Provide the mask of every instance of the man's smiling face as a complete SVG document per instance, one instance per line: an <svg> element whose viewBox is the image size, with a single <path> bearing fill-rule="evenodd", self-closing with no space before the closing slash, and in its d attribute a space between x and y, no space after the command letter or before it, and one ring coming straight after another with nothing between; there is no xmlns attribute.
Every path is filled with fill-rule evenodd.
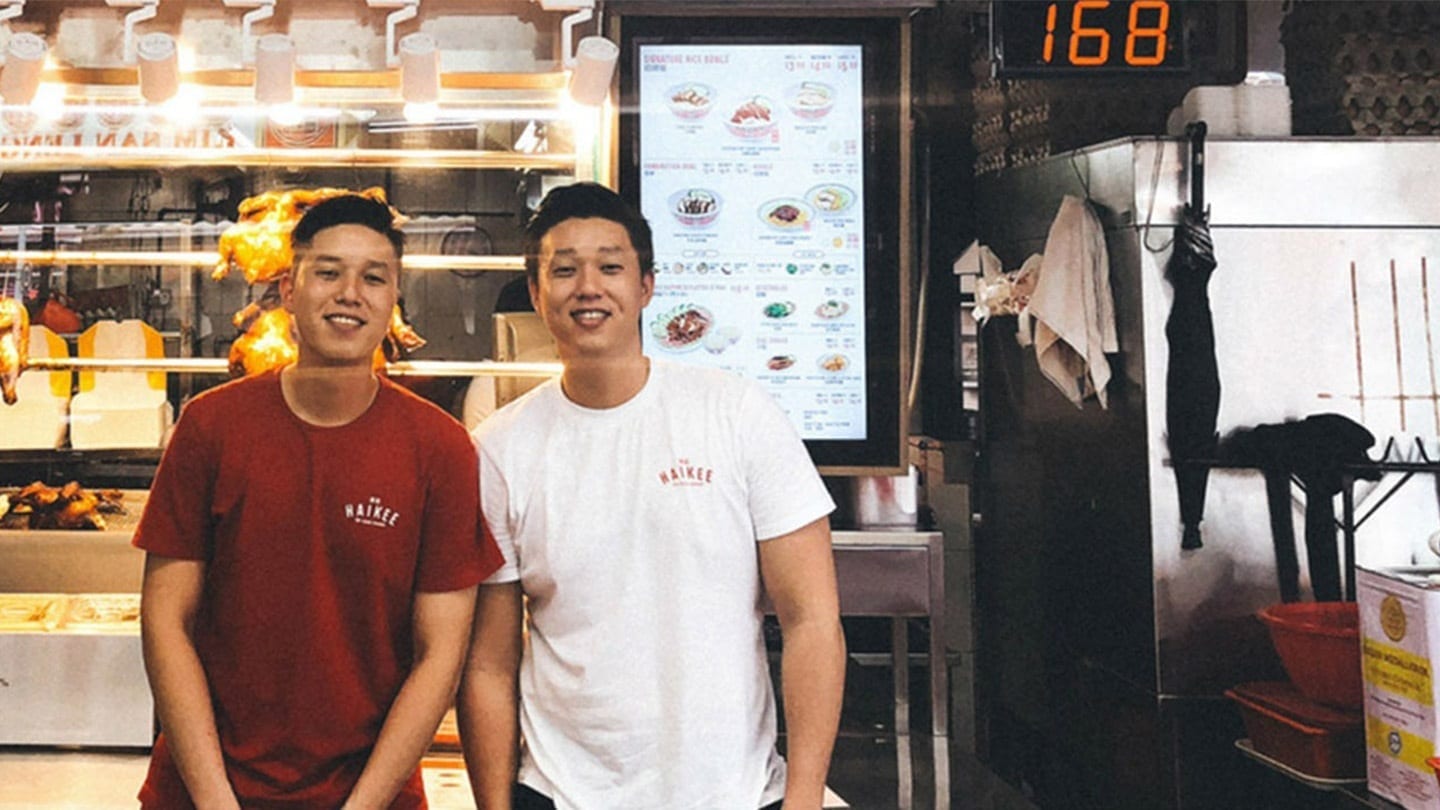
<svg viewBox="0 0 1440 810"><path fill-rule="evenodd" d="M319 231L307 248L297 251L295 266L281 285L282 299L294 318L300 351L298 364L304 366L371 366L374 354L388 330L390 316L398 298L399 258L386 236L359 224L341 224Z"/></svg>
<svg viewBox="0 0 1440 810"><path fill-rule="evenodd" d="M638 255L624 226L604 218L573 218L562 221L547 232L540 243L538 278L530 283L531 300L555 339L562 359L621 359L641 354L640 315L653 296L654 276L641 272Z"/></svg>

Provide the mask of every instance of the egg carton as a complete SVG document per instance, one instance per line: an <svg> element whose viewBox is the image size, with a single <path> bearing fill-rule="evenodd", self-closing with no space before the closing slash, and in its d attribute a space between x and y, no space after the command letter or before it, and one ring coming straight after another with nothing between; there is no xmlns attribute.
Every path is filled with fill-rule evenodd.
<svg viewBox="0 0 1440 810"><path fill-rule="evenodd" d="M1370 0L1297 0L1292 3L1282 23L1282 35L1293 39L1308 38L1323 40L1338 33L1357 32L1411 33L1440 31L1440 7L1426 0L1410 0L1403 2L1374 2Z"/></svg>
<svg viewBox="0 0 1440 810"><path fill-rule="evenodd" d="M1408 33L1365 33L1347 34L1340 36L1340 46L1332 58L1332 64L1340 74L1371 73L1435 75L1440 71L1440 39L1434 32L1422 34Z"/></svg>

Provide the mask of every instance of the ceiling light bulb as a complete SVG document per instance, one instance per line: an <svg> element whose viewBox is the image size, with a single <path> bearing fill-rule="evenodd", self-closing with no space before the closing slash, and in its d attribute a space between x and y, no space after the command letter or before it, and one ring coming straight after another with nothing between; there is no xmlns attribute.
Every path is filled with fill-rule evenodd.
<svg viewBox="0 0 1440 810"><path fill-rule="evenodd" d="M404 104L402 114L406 121L415 124L433 124L439 119L439 105L433 102L425 103L416 103L412 102Z"/></svg>
<svg viewBox="0 0 1440 810"><path fill-rule="evenodd" d="M581 105L596 106L603 102L609 92L619 53L619 46L602 36L589 36L580 40L576 48L576 57L568 88L571 99Z"/></svg>
<svg viewBox="0 0 1440 810"><path fill-rule="evenodd" d="M177 43L173 37L164 33L149 33L139 39L136 48L142 97L149 103L162 103L176 96L179 90L180 84Z"/></svg>
<svg viewBox="0 0 1440 810"><path fill-rule="evenodd" d="M179 88L176 95L161 105L162 115L171 123L178 126L196 126L204 120L204 112L200 88L194 85L184 85Z"/></svg>
<svg viewBox="0 0 1440 810"><path fill-rule="evenodd" d="M65 88L62 84L51 82L43 82L40 86L31 104L31 108L40 116L41 120L52 121L60 119L65 114Z"/></svg>
<svg viewBox="0 0 1440 810"><path fill-rule="evenodd" d="M187 43L183 42L177 42L177 61L179 69L182 73L191 72L197 69L199 58L194 48Z"/></svg>
<svg viewBox="0 0 1440 810"><path fill-rule="evenodd" d="M305 121L305 112L293 103L287 102L270 106L267 113L270 122L280 127L296 127Z"/></svg>
<svg viewBox="0 0 1440 810"><path fill-rule="evenodd" d="M0 94L6 104L19 105L29 104L34 98L38 89L48 49L44 39L32 33L22 32L11 37L6 47L6 58L3 69L0 69Z"/></svg>
<svg viewBox="0 0 1440 810"><path fill-rule="evenodd" d="M287 104L294 100L295 45L289 36L278 34L269 34L259 38L256 44L255 83L255 100L262 104Z"/></svg>
<svg viewBox="0 0 1440 810"><path fill-rule="evenodd" d="M399 41L398 48L401 62L402 96L407 104L434 104L438 102L440 81L439 49L434 38L422 33L414 33L406 36Z"/></svg>

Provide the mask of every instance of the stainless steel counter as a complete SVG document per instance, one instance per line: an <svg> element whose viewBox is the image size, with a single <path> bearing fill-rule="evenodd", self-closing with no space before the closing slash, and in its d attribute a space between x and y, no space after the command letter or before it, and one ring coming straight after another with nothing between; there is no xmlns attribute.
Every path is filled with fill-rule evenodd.
<svg viewBox="0 0 1440 810"><path fill-rule="evenodd" d="M899 791L898 802L901 810L913 808L913 769L911 757L907 619L915 616L929 619L929 647L931 723L936 810L948 810L950 803L949 755L949 691L944 622L945 612L944 549L942 532L894 531L837 531L832 535L842 616L880 616L891 617L895 723Z"/></svg>
<svg viewBox="0 0 1440 810"><path fill-rule="evenodd" d="M64 745L146 747L153 741L153 705L141 655L138 594L0 594L0 687L0 718L0 745Z"/></svg>

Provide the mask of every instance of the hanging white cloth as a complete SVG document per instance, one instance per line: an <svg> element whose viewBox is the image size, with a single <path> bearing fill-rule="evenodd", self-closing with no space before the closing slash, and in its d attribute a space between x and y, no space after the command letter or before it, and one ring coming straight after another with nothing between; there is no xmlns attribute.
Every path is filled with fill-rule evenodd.
<svg viewBox="0 0 1440 810"><path fill-rule="evenodd" d="M1034 343L1041 372L1078 408L1088 396L1095 394L1102 408L1108 407L1106 387L1112 375L1105 353L1118 351L1113 298L1110 285L1108 256L1102 224L1086 201L1067 194L1048 233L1038 279L1026 311L1035 320Z"/></svg>

